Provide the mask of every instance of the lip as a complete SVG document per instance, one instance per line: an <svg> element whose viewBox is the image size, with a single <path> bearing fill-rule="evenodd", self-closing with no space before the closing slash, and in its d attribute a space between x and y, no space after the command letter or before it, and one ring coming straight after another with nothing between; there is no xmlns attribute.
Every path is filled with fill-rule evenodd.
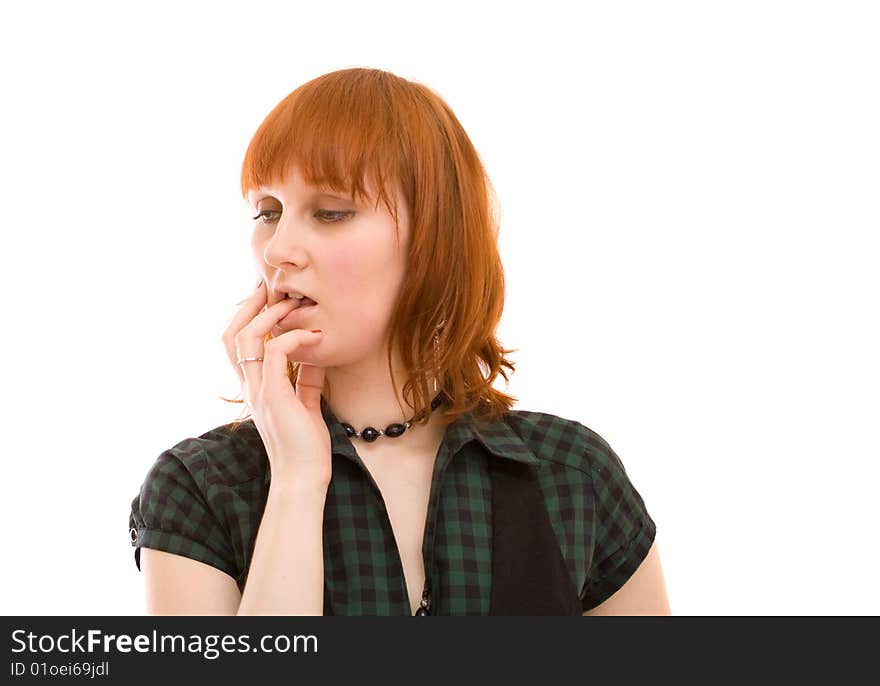
<svg viewBox="0 0 880 686"><path fill-rule="evenodd" d="M275 325L275 328L287 330L298 328L297 325L304 319L312 315L319 306L318 304L302 307L298 307L290 312Z"/></svg>
<svg viewBox="0 0 880 686"><path fill-rule="evenodd" d="M288 293L295 292L305 296L316 302L318 302L310 296L310 294L292 287L287 287L281 284L276 284L273 288L275 292L275 296L278 301L286 299Z"/></svg>

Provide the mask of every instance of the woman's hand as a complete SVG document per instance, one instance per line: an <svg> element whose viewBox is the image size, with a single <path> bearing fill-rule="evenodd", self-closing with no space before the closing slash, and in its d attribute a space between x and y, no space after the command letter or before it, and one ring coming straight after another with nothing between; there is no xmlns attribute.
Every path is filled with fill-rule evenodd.
<svg viewBox="0 0 880 686"><path fill-rule="evenodd" d="M298 373L295 392L287 373L289 356L295 357L304 346L314 346L324 334L296 328L264 343L264 338L281 319L294 309L295 299L286 299L263 310L267 302L267 285L262 281L253 294L245 301L223 334L223 343L242 384L243 394L251 409L255 423L267 451L273 481L307 480L329 483L332 471L330 435L321 412L321 393L324 383L324 368L302 363ZM240 358L261 356L264 361L237 362Z"/></svg>

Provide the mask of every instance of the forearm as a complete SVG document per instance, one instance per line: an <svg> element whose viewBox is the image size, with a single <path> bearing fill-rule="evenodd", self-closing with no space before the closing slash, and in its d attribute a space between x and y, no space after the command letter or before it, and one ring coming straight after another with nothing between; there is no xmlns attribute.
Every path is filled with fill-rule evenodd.
<svg viewBox="0 0 880 686"><path fill-rule="evenodd" d="M271 614L288 615L323 615L324 576L323 553L323 518L328 484L318 480L281 481L272 479L266 505L255 542L246 584L237 615Z"/></svg>

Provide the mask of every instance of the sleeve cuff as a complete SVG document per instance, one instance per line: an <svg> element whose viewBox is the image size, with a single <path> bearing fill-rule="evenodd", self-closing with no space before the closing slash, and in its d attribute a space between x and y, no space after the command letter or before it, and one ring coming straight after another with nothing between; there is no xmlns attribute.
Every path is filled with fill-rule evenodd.
<svg viewBox="0 0 880 686"><path fill-rule="evenodd" d="M136 539L132 534L131 544L135 547L134 554L135 564L140 572L140 546L164 551L193 559L217 568L237 580L239 572L231 565L218 556L215 552L201 543L187 538L177 533L143 528L131 529L137 533Z"/></svg>
<svg viewBox="0 0 880 686"><path fill-rule="evenodd" d="M618 564L601 578L588 580L581 601L583 611L591 610L606 600L619 590L629 579L639 567L649 552L656 535L656 525L648 514L645 522L635 537L621 554Z"/></svg>

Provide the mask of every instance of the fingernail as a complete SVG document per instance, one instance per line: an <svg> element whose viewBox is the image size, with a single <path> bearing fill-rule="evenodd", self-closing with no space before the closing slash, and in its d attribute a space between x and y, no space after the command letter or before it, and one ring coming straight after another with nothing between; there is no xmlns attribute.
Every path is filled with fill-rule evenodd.
<svg viewBox="0 0 880 686"><path fill-rule="evenodd" d="M316 330L311 330L312 333L322 333L322 330L318 329L314 329Z"/></svg>

